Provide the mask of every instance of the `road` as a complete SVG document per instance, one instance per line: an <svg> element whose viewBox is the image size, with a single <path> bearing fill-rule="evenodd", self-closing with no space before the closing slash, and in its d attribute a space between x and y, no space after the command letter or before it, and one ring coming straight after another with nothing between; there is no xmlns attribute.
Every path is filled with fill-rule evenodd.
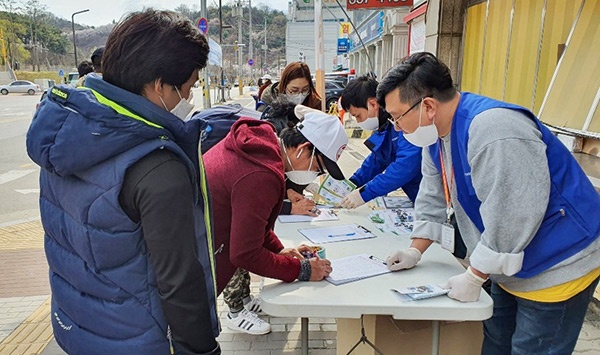
<svg viewBox="0 0 600 355"><path fill-rule="evenodd" d="M30 160L26 152L26 134L34 114L36 105L40 99L40 93L32 96L25 94L0 95L0 153L0 207L0 226L11 224L16 222L33 220L39 218L38 200L39 196L39 167ZM239 97L239 92L238 88L233 88L230 93L232 99L237 98L236 102L253 109L254 100L249 96L250 88L245 88L243 97ZM203 107L202 93L201 89L194 89L194 102L198 111ZM211 89L211 95L214 99L214 93Z"/></svg>
<svg viewBox="0 0 600 355"><path fill-rule="evenodd" d="M1 153L0 158L0 226L15 221L35 219L39 216L38 206L39 186L38 180L39 172L39 167L32 162L27 155L25 145L26 134L34 113L36 104L40 99L40 94L33 95L19 94L0 95L0 149Z"/></svg>

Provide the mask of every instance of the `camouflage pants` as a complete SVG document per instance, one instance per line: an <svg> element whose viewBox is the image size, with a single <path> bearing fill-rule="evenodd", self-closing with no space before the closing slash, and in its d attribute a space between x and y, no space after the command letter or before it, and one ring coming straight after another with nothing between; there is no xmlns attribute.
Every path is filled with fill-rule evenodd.
<svg viewBox="0 0 600 355"><path fill-rule="evenodd" d="M243 308L243 299L250 296L250 282L251 278L249 272L243 269L238 268L226 286L223 291L224 301L228 306L231 312L240 312Z"/></svg>

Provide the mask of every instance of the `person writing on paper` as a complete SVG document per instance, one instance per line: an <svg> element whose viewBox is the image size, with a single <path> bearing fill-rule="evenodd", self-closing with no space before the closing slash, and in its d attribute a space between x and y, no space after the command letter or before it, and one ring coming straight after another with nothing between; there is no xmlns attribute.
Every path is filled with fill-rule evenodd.
<svg viewBox="0 0 600 355"><path fill-rule="evenodd" d="M268 109L263 112L261 119L265 120L273 124L278 136L284 128L292 128L301 120L306 112L310 112L309 108L303 106L299 106L294 103L289 102L286 96L279 96L270 106ZM288 178L286 181L286 195L287 199L284 199L280 215L307 215L316 218L318 211L315 203L312 199L304 197L303 192L307 185L306 184L300 185L293 182ZM298 106L298 115L301 117L296 116L295 108Z"/></svg>
<svg viewBox="0 0 600 355"><path fill-rule="evenodd" d="M320 281L332 271L330 261L316 258L304 259L297 248L285 248L272 229L280 211L285 192L285 178L289 179L298 184L306 184L326 169L332 175L344 178L336 163L347 144L348 138L338 118L319 112L311 112L303 115L304 120L294 127L284 129L278 139L274 128L270 123L260 120L242 118L235 122L229 134L205 154L204 161L213 203L217 270L217 292L221 292L238 269L243 269L259 275L290 282L295 280L306 281ZM232 329L261 334L271 331L269 325L244 308L242 302L235 307L230 308L226 325Z"/></svg>
<svg viewBox="0 0 600 355"><path fill-rule="evenodd" d="M391 270L411 269L419 262L422 253L434 242L439 242L444 249L453 250L453 230L447 223L454 212L466 246L470 265L464 273L450 278L445 286L449 291L449 297L466 303L479 300L481 285L490 277L494 310L492 318L484 322L483 354L570 354L574 349L588 305L599 281L600 271L600 221L597 212L600 208L600 197L572 155L556 137L527 109L481 96L456 90L448 67L430 53L416 53L389 71L378 87L377 99L391 115L397 129L404 131L407 140L423 148L423 178L415 204L416 218L410 249L393 252L386 260Z"/></svg>
<svg viewBox="0 0 600 355"><path fill-rule="evenodd" d="M341 207L348 208L356 208L377 197L385 195L400 188L404 191L411 201L415 201L421 179L421 148L410 143L404 138L403 132L398 132L388 120L391 116L381 108L376 99L377 82L373 77L363 76L349 82L342 93L341 100L342 108L355 117L360 128L374 133L363 143L372 151L360 167L349 179L353 183L359 188L353 191L341 201Z"/></svg>

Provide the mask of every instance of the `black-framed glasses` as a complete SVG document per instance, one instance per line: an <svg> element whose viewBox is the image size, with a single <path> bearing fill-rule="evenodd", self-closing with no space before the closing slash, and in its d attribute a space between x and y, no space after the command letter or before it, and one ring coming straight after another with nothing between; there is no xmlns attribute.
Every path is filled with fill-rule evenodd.
<svg viewBox="0 0 600 355"><path fill-rule="evenodd" d="M395 126L397 126L401 119L419 104L426 98L431 96L426 96L422 97L416 102L408 109L402 114L396 118L390 117L392 118L388 118L388 121Z"/></svg>

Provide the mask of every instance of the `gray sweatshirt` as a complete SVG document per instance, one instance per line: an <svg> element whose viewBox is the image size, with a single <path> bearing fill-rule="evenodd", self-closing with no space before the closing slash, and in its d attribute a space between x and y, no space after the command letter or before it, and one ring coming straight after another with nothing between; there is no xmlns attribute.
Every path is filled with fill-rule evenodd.
<svg viewBox="0 0 600 355"><path fill-rule="evenodd" d="M480 212L485 228L481 234L466 214L457 199L455 188L452 183L451 198L458 226L467 248L467 260L474 268L490 275L491 279L510 290L519 291L530 291L546 288L574 280L600 267L600 238L580 252L532 278L519 278L512 276L521 269L524 249L535 235L542 221L549 200L550 180L547 159L545 153L546 147L534 122L520 112L507 109L491 109L483 112L474 119L469 129L468 154L473 186L481 203ZM412 238L425 238L441 243L442 225L446 220L446 205L442 179L427 149L423 149L422 171L423 177L415 204L416 220ZM451 134L442 139L444 161L449 182L451 171Z"/></svg>

